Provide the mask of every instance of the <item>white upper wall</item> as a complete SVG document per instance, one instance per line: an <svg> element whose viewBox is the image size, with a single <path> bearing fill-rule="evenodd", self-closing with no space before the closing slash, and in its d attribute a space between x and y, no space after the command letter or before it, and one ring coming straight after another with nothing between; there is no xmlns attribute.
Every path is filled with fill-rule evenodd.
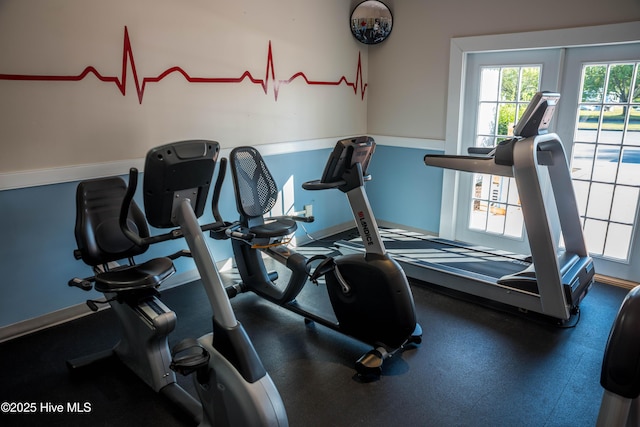
<svg viewBox="0 0 640 427"><path fill-rule="evenodd" d="M611 0L607 2L591 0L540 0L535 2L520 0L460 0L438 1L410 0L383 0L393 11L394 22L392 33L384 43L369 47L368 127L367 131L372 134L402 137L445 140L450 40L456 37L501 34L567 28L636 21L640 20L640 0Z"/></svg>
<svg viewBox="0 0 640 427"><path fill-rule="evenodd" d="M4 151L0 157L0 177L23 171L44 170L142 158L149 148L174 140L201 138L218 140L223 147L313 140L366 132L366 102L361 85L368 82L367 48L352 38L348 24L352 4L343 0L279 0L275 3L255 0L121 0L99 1L75 0L1 0L0 9L0 141Z"/></svg>
<svg viewBox="0 0 640 427"><path fill-rule="evenodd" d="M226 148L244 144L254 145L287 142L313 141L367 132L393 144L445 140L450 38L586 26L640 20L640 0L585 1L579 0L525 2L521 0L453 0L445 2L410 0L385 0L394 13L393 33L383 44L368 47L359 43L350 35L348 16L359 0L280 0L276 2L205 0L114 0L107 2L79 0L3 0L0 4L0 139L4 150L0 160L0 181L27 171L68 171L63 168L112 162L128 163L143 157L148 148L172 140L192 138L216 139ZM223 79L217 83L191 82L177 72L141 87L145 78L157 77L177 66L192 78ZM7 81L7 75L32 76L36 81ZM82 80L78 80L88 66L94 67ZM246 72L266 85L251 82ZM229 81L246 75L242 84ZM130 45L125 46L125 25ZM296 77L291 83L276 83ZM79 81L59 81L61 77Z"/></svg>

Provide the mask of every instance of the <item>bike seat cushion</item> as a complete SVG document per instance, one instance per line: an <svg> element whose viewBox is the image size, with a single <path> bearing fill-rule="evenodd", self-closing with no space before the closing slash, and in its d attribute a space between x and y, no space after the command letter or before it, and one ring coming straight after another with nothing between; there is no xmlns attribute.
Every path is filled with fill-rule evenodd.
<svg viewBox="0 0 640 427"><path fill-rule="evenodd" d="M295 221L291 219L282 217L275 217L271 218L266 218L264 224L263 224L248 228L251 233L255 234L256 238L272 238L285 236L293 233L297 230L297 225Z"/></svg>
<svg viewBox="0 0 640 427"><path fill-rule="evenodd" d="M157 287L167 278L174 274L176 270L171 259L166 257L161 257L152 259L142 264L121 267L105 272L96 275L95 285L95 289L100 292L123 292Z"/></svg>

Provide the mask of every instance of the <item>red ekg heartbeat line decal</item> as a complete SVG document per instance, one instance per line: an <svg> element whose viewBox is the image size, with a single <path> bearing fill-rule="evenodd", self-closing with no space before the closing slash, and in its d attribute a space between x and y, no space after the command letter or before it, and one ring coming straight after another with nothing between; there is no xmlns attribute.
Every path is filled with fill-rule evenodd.
<svg viewBox="0 0 640 427"><path fill-rule="evenodd" d="M302 72L297 72L287 79L276 79L271 41L269 41L265 76L263 79L255 78L249 71L245 71L240 77L197 77L189 75L183 68L176 66L169 68L157 76L139 79L127 27L125 25L121 76L104 76L92 66L87 66L79 75L33 75L11 74L0 74L0 80L29 81L59 81L74 82L83 80L87 75L92 74L100 81L115 84L123 96L126 96L127 69L130 63L139 103L142 104L144 93L148 83L157 83L173 73L179 73L190 83L203 83L238 84L247 79L252 83L261 86L265 94L268 94L270 83L273 82L274 101L277 101L281 85L288 84L301 77L307 85L336 86L343 84L353 89L355 95L359 89L363 100L368 84L363 82L361 56L359 52L355 81L349 81L344 75L336 81L325 81L311 80Z"/></svg>

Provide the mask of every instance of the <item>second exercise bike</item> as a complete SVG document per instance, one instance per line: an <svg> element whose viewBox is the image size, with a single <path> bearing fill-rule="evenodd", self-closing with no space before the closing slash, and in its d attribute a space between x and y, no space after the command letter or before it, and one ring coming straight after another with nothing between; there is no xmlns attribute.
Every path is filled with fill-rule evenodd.
<svg viewBox="0 0 640 427"><path fill-rule="evenodd" d="M360 235L367 244L366 254L354 254L331 257L323 256L308 258L283 244L297 230L297 221L311 219L290 216L264 217L274 206L278 195L278 188L260 153L254 147L238 147L232 150L229 163L232 173L237 207L240 217L237 227L229 229L235 232L232 245L236 263L242 282L234 288L238 292L250 291L305 318L342 333L375 347L355 363L356 372L362 377L376 377L381 374L383 361L408 345L421 343L422 331L416 319L412 293L402 268L386 252L363 183L371 177L366 173L376 145L372 138L364 136L338 141L327 162L321 179L304 183L303 188L307 190L320 190L337 189L346 194ZM295 300L308 281L316 282L321 277L325 278L328 295L336 320L321 316L302 306ZM291 273L285 286L276 285L277 272L267 272L263 259L263 253L285 266Z"/></svg>

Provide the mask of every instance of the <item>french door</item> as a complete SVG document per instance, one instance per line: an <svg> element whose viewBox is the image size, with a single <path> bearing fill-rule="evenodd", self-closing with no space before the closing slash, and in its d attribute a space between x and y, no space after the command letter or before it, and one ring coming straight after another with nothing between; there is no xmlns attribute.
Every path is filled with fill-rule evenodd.
<svg viewBox="0 0 640 427"><path fill-rule="evenodd" d="M492 146L510 137L513 127L533 93L538 90L559 91L562 95L551 130L557 133L563 142L570 166L587 246L596 263L596 271L600 274L640 282L640 240L638 236L640 193L640 43L614 46L563 48L469 54L467 58L463 113L461 155L471 146ZM488 175L462 173L458 175L457 208L454 238L519 253L528 253L529 247L520 209L519 198L513 179ZM550 187L543 177L543 191L553 207Z"/></svg>
<svg viewBox="0 0 640 427"><path fill-rule="evenodd" d="M640 278L639 204L640 200L640 43L615 46L571 48L567 52L562 87L564 101L559 104L557 132L562 139L571 141L570 154L572 176L587 246L595 261L596 273L638 282Z"/></svg>

